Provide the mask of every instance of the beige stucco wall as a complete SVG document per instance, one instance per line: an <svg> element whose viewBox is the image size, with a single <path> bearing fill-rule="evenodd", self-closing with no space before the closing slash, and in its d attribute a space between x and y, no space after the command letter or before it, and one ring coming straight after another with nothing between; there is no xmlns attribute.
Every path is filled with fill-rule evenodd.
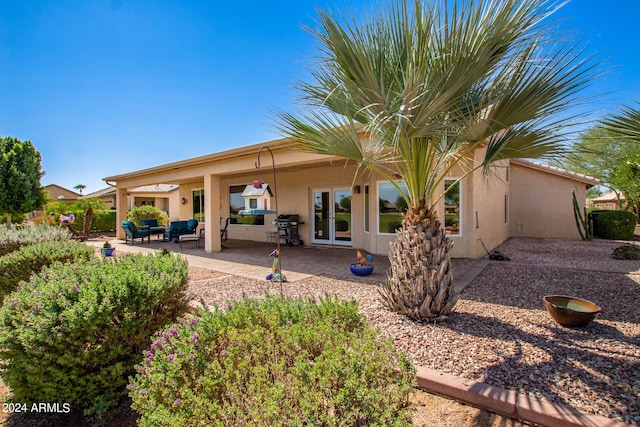
<svg viewBox="0 0 640 427"><path fill-rule="evenodd" d="M576 189L576 195L582 209L585 202L586 184L521 165L511 164L511 220L509 225L511 237L545 237L575 239L580 238L574 218L572 196L572 190Z"/></svg>
<svg viewBox="0 0 640 427"><path fill-rule="evenodd" d="M118 184L118 210L119 222L126 213L119 210L126 201L126 188L159 183L178 184L179 189L170 193L168 204L170 220L184 220L192 218L192 190L205 188L206 221L198 226L206 231L205 250L210 251L220 250L220 241L216 237L229 214L229 187L233 185L246 185L258 180L268 183L278 196L278 210L280 214L298 214L300 239L312 245L313 190L340 189L351 189L352 185L361 187L359 193L352 193L351 246L382 255L388 254L390 242L395 241L395 234L378 232L378 184L386 179L368 172L362 173L354 180L355 166L337 158L275 149L274 157L277 168L277 187L273 178L271 158L264 153L262 167L256 170L254 146L250 151L230 151L211 157L192 159L113 178ZM571 190L576 188L579 200L584 200L586 184L567 177L519 164L506 168L509 163L505 160L494 169L494 178L486 179L478 169L461 182L461 235L449 237L454 241L452 257L479 257L486 254L483 244L490 251L511 236L556 237L579 238L573 217ZM267 241L267 231L275 231L275 215L266 215L264 225L229 225L228 236L232 239ZM369 232L364 231L365 213L365 188L369 185ZM436 204L439 219L444 222L444 200ZM462 169L454 168L447 177L457 178L465 174ZM478 166L484 153L479 149L475 154L473 166ZM508 196L508 222L505 221L505 195ZM124 238L123 233L119 230L118 238ZM275 209L275 199L270 205Z"/></svg>

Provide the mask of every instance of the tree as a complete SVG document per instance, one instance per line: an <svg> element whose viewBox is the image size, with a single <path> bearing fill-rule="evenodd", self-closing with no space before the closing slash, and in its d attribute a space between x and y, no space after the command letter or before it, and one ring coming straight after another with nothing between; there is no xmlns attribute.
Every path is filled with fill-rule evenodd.
<svg viewBox="0 0 640 427"><path fill-rule="evenodd" d="M444 178L457 165L465 171L461 179L479 168L489 175L495 162L515 157L533 158L550 157L563 153L563 141L576 116L568 110L575 105L582 90L594 76L597 63L571 42L553 38L559 33L547 19L554 10L545 0L470 0L462 2L416 2L399 1L360 17L319 11L318 30L310 30L319 44L320 59L309 68L310 81L297 83L302 107L297 113L280 113L278 125L285 136L293 138L300 150L322 154L337 155L356 162L359 173L366 169L380 174L394 184L409 206L389 255L391 266L381 295L387 307L416 320L440 319L452 310L458 297L453 294L450 260L451 243L436 214L436 204L444 195ZM483 156L477 164L472 160L476 151Z"/></svg>
<svg viewBox="0 0 640 427"><path fill-rule="evenodd" d="M12 137L2 137L0 143L0 212L7 214L7 227L11 227L11 215L16 214L22 214L42 207L45 202L46 198L40 183L41 178L44 174L41 170L41 156L30 141L22 141Z"/></svg>
<svg viewBox="0 0 640 427"><path fill-rule="evenodd" d="M636 108L630 107L623 107L621 111L605 119L603 122L604 127L616 137L620 139L620 142L623 147L622 151L625 155L620 160L615 170L612 175L612 184L616 187L620 189L625 196L627 202L633 209L638 216L640 222L640 102L635 102L638 104Z"/></svg>
<svg viewBox="0 0 640 427"><path fill-rule="evenodd" d="M586 174L600 179L602 185L611 188L618 194L623 194L629 208L638 213L640 209L640 133L638 129L640 125L640 110L626 108L620 114L610 116L604 119L597 125L581 133L578 140L573 146L573 154L565 159L563 166L574 171ZM636 129L635 135L633 131L634 125Z"/></svg>
<svg viewBox="0 0 640 427"><path fill-rule="evenodd" d="M86 187L86 185L80 184L77 185L73 187L73 188L79 191L80 194L82 194L82 192Z"/></svg>

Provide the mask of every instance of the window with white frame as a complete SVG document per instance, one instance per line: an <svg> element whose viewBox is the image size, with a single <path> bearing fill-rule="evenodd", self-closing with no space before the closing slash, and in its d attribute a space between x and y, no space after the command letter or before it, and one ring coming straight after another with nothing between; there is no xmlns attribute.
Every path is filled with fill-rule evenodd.
<svg viewBox="0 0 640 427"><path fill-rule="evenodd" d="M400 227L403 216L408 207L407 203L396 186L392 183L388 181L378 182L378 234L392 234ZM406 186L403 181L395 183L406 192Z"/></svg>
<svg viewBox="0 0 640 427"><path fill-rule="evenodd" d="M509 194L506 194L505 192L504 199L504 214L505 224L509 224Z"/></svg>
<svg viewBox="0 0 640 427"><path fill-rule="evenodd" d="M245 201L242 194L245 189L247 184L241 184L239 185L233 185L229 186L229 218L233 218L235 224L254 225L264 225L264 215L248 215L242 216L238 213L245 208ZM250 199L250 209L258 209L258 203L257 199Z"/></svg>
<svg viewBox="0 0 640 427"><path fill-rule="evenodd" d="M204 189L196 189L192 191L192 218L200 222L204 222Z"/></svg>
<svg viewBox="0 0 640 427"><path fill-rule="evenodd" d="M364 186L364 228L365 232L369 232L370 230L370 208L369 204L370 200L369 186L368 184Z"/></svg>
<svg viewBox="0 0 640 427"><path fill-rule="evenodd" d="M444 198L445 210L445 233L448 235L461 235L461 183L456 180L458 179L445 179L445 184L446 193Z"/></svg>

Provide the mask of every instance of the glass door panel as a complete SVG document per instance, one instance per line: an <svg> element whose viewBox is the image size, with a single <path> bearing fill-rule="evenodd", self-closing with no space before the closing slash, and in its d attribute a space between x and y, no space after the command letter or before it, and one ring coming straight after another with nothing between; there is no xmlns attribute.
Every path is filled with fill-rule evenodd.
<svg viewBox="0 0 640 427"><path fill-rule="evenodd" d="M313 212L314 213L312 242L317 243L343 245L351 245L352 214L351 209L351 193L350 189L319 189L313 191Z"/></svg>

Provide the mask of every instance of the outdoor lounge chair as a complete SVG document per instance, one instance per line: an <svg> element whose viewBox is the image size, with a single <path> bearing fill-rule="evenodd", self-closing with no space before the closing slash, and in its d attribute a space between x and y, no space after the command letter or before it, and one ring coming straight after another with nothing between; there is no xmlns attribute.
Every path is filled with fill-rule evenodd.
<svg viewBox="0 0 640 427"><path fill-rule="evenodd" d="M164 240L165 227L159 226L158 223L157 219L144 219L140 221L143 226L148 226L150 235L158 235L158 239L162 236Z"/></svg>
<svg viewBox="0 0 640 427"><path fill-rule="evenodd" d="M130 238L133 246L135 238L140 238L143 243L145 236L150 244L150 234L148 226L136 227L134 223L129 221L122 221L122 227L125 232L126 238L125 242L127 245Z"/></svg>
<svg viewBox="0 0 640 427"><path fill-rule="evenodd" d="M186 234L193 234L188 232L187 221L173 221L169 223L169 228L164 232L164 236L165 240L172 240L176 239L180 236Z"/></svg>
<svg viewBox="0 0 640 427"><path fill-rule="evenodd" d="M193 219L189 219L187 222L187 234L196 234L196 231L199 223L197 220Z"/></svg>

